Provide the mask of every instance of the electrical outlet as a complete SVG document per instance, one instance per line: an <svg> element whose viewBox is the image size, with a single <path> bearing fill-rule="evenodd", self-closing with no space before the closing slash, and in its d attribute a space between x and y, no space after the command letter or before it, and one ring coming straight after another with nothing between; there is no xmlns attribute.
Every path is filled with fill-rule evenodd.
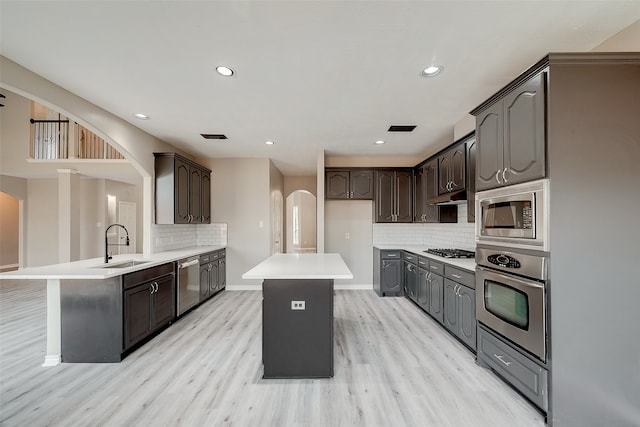
<svg viewBox="0 0 640 427"><path fill-rule="evenodd" d="M305 310L305 301L291 301L291 310Z"/></svg>
<svg viewBox="0 0 640 427"><path fill-rule="evenodd" d="M347 232L345 234L345 240L349 240L350 238L350 234L351 233Z"/></svg>

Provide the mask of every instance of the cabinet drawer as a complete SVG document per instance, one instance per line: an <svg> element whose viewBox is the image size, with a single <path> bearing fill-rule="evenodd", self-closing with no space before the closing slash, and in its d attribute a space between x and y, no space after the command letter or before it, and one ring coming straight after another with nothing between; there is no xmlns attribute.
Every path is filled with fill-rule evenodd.
<svg viewBox="0 0 640 427"><path fill-rule="evenodd" d="M442 276L444 273L444 264L433 260L429 260L429 271L431 271L431 272Z"/></svg>
<svg viewBox="0 0 640 427"><path fill-rule="evenodd" d="M479 326L478 331L478 341L477 356L514 387L544 411L548 411L548 396L547 392L548 382L548 371L532 361L513 347Z"/></svg>
<svg viewBox="0 0 640 427"><path fill-rule="evenodd" d="M417 264L418 258L418 256L409 252L404 251L402 254L403 259L414 264Z"/></svg>
<svg viewBox="0 0 640 427"><path fill-rule="evenodd" d="M199 255L199 261L200 265L206 264L210 262L211 260L210 254Z"/></svg>
<svg viewBox="0 0 640 427"><path fill-rule="evenodd" d="M425 269L429 269L429 261L427 258L423 257L418 257L418 265L423 268Z"/></svg>
<svg viewBox="0 0 640 427"><path fill-rule="evenodd" d="M382 259L401 259L402 257L402 251L398 250L397 251L393 250L392 251L386 250L382 251L381 250L381 255Z"/></svg>
<svg viewBox="0 0 640 427"><path fill-rule="evenodd" d="M469 272L449 265L445 265L444 272L444 276L449 279L473 289L475 289L475 274Z"/></svg>

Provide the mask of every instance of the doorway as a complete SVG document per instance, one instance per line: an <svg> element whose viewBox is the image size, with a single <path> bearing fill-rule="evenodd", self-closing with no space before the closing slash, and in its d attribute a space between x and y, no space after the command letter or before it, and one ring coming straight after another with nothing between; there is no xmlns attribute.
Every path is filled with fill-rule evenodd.
<svg viewBox="0 0 640 427"><path fill-rule="evenodd" d="M128 231L130 244L129 246L119 246L119 254L132 253L136 253L136 203L131 202L119 201L118 211L119 223L126 227L127 231ZM120 228L118 228L118 241L122 244L126 238L126 233Z"/></svg>
<svg viewBox="0 0 640 427"><path fill-rule="evenodd" d="M316 253L316 198L313 194L306 190L297 190L288 195L286 201L286 237L287 235L286 250L287 253Z"/></svg>
<svg viewBox="0 0 640 427"><path fill-rule="evenodd" d="M4 192L0 192L0 230L3 230L0 234L0 272L9 271L18 269L20 262L20 201L16 198Z"/></svg>

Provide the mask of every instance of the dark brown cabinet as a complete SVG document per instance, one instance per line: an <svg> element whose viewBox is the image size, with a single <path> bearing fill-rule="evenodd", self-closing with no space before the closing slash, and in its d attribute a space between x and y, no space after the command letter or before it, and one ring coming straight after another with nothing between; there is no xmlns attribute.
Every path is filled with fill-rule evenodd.
<svg viewBox="0 0 640 427"><path fill-rule="evenodd" d="M226 287L226 250L221 250L202 255L200 257L200 302L202 302Z"/></svg>
<svg viewBox="0 0 640 427"><path fill-rule="evenodd" d="M542 72L532 77L516 87L494 103L481 110L472 112L476 117L477 156L476 161L476 190L480 191L501 186L519 183L546 177L545 153L546 149L545 114L545 89L546 73Z"/></svg>
<svg viewBox="0 0 640 427"><path fill-rule="evenodd" d="M374 290L381 296L403 296L402 251L398 250L381 250L378 248L374 248L374 259L373 282Z"/></svg>
<svg viewBox="0 0 640 427"><path fill-rule="evenodd" d="M466 146L464 142L455 145L442 154L438 158L438 193L439 195L456 191L460 191L465 189L466 182L465 178L466 174Z"/></svg>
<svg viewBox="0 0 640 427"><path fill-rule="evenodd" d="M413 222L437 223L453 223L457 222L457 207L452 205L442 206L427 203L429 200L435 198L438 194L438 181L437 176L438 166L437 159L432 159L417 167L414 172L414 217Z"/></svg>
<svg viewBox="0 0 640 427"><path fill-rule="evenodd" d="M388 170L382 169L375 171L376 196L375 199L375 212L374 216L375 222L412 222L413 216L413 196L412 183L413 179L411 170Z"/></svg>
<svg viewBox="0 0 640 427"><path fill-rule="evenodd" d="M325 186L326 184L325 195L325 199L347 199L370 200L374 198L374 175L373 170L363 170L355 169L353 170L327 170L325 174Z"/></svg>
<svg viewBox="0 0 640 427"><path fill-rule="evenodd" d="M210 187L211 171L175 153L154 153L155 157L155 215L157 224L186 224L193 223L197 224L210 223L210 214L211 204Z"/></svg>
<svg viewBox="0 0 640 427"><path fill-rule="evenodd" d="M173 263L160 266L125 275L123 277L124 336L123 348L127 350L155 332L170 324L175 317L175 283L173 271Z"/></svg>
<svg viewBox="0 0 640 427"><path fill-rule="evenodd" d="M475 182L476 178L476 160L477 146L475 136L466 142L467 150L467 222L471 223L475 223L475 196L476 186Z"/></svg>

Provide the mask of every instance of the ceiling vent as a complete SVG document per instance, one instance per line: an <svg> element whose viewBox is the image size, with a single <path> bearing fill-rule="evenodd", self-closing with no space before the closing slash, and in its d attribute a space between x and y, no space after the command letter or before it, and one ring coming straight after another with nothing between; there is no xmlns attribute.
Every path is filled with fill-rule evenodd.
<svg viewBox="0 0 640 427"><path fill-rule="evenodd" d="M210 139L221 140L227 139L227 136L223 134L201 134L202 137L206 139Z"/></svg>
<svg viewBox="0 0 640 427"><path fill-rule="evenodd" d="M391 125L388 130L390 132L412 132L416 127L416 125Z"/></svg>

